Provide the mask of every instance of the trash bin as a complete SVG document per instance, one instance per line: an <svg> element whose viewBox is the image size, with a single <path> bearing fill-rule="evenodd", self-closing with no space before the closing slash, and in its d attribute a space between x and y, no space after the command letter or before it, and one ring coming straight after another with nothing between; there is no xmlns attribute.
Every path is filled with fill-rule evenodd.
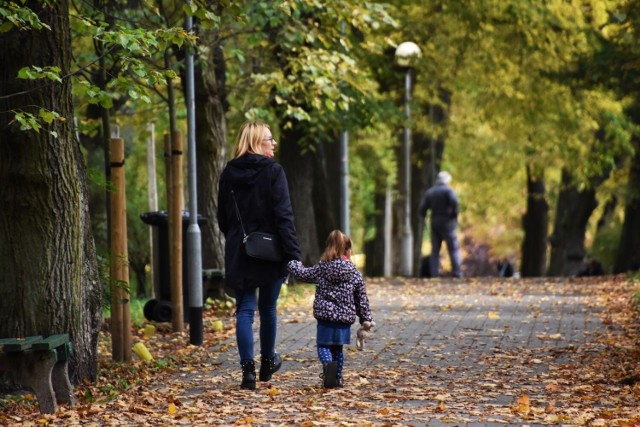
<svg viewBox="0 0 640 427"><path fill-rule="evenodd" d="M144 212L140 216L143 222L154 227L153 240L154 247L157 251L154 266L154 290L156 298L148 301L143 308L145 318L158 322L168 322L172 321L171 294L170 247L168 222L169 216L167 211ZM183 299L184 319L188 322L188 301L189 297L187 235L190 219L190 211L182 211L182 255ZM208 218L198 215L198 225L203 226L208 222Z"/></svg>

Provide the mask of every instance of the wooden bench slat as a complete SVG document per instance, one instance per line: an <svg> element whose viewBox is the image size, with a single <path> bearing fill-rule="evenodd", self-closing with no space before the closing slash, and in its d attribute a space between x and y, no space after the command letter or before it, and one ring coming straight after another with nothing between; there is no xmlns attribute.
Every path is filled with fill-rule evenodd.
<svg viewBox="0 0 640 427"><path fill-rule="evenodd" d="M30 349L34 343L41 341L44 338L41 336L29 336L31 337L20 338L16 338L3 340L2 348L4 352L18 352Z"/></svg>
<svg viewBox="0 0 640 427"><path fill-rule="evenodd" d="M65 344L69 342L69 334L67 333L62 334L52 335L40 341L33 344L31 349L38 351L49 350L54 349Z"/></svg>

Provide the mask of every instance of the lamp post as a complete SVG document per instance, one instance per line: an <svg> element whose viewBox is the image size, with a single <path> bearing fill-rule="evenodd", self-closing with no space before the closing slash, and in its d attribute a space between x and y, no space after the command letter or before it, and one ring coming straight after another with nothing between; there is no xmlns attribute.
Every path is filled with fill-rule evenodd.
<svg viewBox="0 0 640 427"><path fill-rule="evenodd" d="M413 234L411 224L411 167L410 163L411 143L411 132L410 125L411 113L410 109L411 89L411 68L413 61L421 56L421 49L413 42L403 42L396 49L395 56L397 64L405 69L405 123L404 136L402 150L401 167L403 171L403 186L402 191L404 198L404 217L401 240L399 274L405 276L412 276L413 272Z"/></svg>
<svg viewBox="0 0 640 427"><path fill-rule="evenodd" d="M201 232L197 220L197 187L196 162L195 115L194 61L194 55L192 49L187 49L187 76L186 81L187 91L188 147L188 162L190 221L187 232L188 255L189 259L188 270L189 302L190 345L203 345L203 304L201 242ZM193 18L187 15L185 25L187 32L192 32ZM191 0L187 0L188 5Z"/></svg>

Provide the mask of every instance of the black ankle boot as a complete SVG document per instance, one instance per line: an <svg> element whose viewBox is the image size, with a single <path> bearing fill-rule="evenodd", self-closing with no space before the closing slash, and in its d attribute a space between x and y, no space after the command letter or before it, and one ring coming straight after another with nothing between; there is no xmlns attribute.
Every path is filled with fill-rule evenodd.
<svg viewBox="0 0 640 427"><path fill-rule="evenodd" d="M256 390L256 380L255 365L253 361L247 362L241 362L243 376L241 386L242 389Z"/></svg>
<svg viewBox="0 0 640 427"><path fill-rule="evenodd" d="M323 380L323 386L326 388L335 388L339 386L339 380L337 376L338 366L338 362L334 361L323 363L323 372L322 376Z"/></svg>
<svg viewBox="0 0 640 427"><path fill-rule="evenodd" d="M262 358L259 376L260 381L269 381L274 373L280 369L282 365L282 360L280 356L276 352L273 357L269 358Z"/></svg>

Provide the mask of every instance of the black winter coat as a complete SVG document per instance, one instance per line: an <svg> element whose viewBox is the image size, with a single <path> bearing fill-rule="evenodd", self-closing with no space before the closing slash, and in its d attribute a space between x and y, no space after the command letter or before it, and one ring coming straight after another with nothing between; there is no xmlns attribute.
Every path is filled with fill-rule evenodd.
<svg viewBox="0 0 640 427"><path fill-rule="evenodd" d="M448 186L442 183L438 183L426 191L420 204L418 211L421 218L426 217L428 210L431 210L431 225L451 224L456 225L459 209L459 203L455 192Z"/></svg>
<svg viewBox="0 0 640 427"><path fill-rule="evenodd" d="M264 285L269 285L287 274L286 266L289 260L300 260L301 255L295 228L287 180L282 166L269 157L256 154L246 154L228 162L220 177L219 186L217 214L218 224L225 237L225 275L227 283L235 289L250 289ZM243 232L237 217L231 192L233 188L246 234L256 231L268 232L278 235L282 246L283 261L278 263L261 260L249 257L245 254L243 246Z"/></svg>

